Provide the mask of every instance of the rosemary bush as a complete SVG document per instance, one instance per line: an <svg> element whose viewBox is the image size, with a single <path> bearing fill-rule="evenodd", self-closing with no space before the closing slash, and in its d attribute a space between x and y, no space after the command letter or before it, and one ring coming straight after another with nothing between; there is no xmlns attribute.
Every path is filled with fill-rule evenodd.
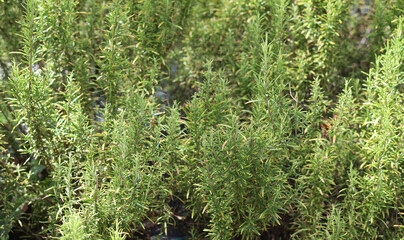
<svg viewBox="0 0 404 240"><path fill-rule="evenodd" d="M404 2L400 0L381 1L337 0L212 1L176 0L114 0L52 1L46 0L8 1L0 1L0 97L0 150L0 239L142 239L169 238L173 231L181 231L184 239L401 239L404 235L404 145Z"/></svg>

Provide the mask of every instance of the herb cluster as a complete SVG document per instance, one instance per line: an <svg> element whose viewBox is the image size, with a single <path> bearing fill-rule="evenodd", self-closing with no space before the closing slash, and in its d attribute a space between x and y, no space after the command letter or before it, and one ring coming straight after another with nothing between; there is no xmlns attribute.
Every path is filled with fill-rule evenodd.
<svg viewBox="0 0 404 240"><path fill-rule="evenodd" d="M404 235L404 0L398 0L271 0L223 0L207 1L185 0L56 0L39 0L13 1L0 1L0 151L0 239L144 239L159 234L162 239L174 229L181 229L187 239L401 239Z"/></svg>

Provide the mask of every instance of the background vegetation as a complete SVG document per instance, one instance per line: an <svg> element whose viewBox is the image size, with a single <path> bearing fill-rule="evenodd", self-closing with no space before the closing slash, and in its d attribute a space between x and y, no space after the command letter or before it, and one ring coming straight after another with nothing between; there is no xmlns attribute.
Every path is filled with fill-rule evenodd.
<svg viewBox="0 0 404 240"><path fill-rule="evenodd" d="M1 0L0 5L0 94L1 98L0 239L147 239L160 232L160 237L178 229L191 239L402 239L404 235L404 103L404 0L271 0L215 0L207 1L185 0L81 0L31 0L21 1Z"/></svg>

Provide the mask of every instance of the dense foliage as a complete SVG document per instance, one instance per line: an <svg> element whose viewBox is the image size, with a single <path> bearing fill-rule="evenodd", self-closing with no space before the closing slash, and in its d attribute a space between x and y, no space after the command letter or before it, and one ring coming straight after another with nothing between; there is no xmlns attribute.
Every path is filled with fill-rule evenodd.
<svg viewBox="0 0 404 240"><path fill-rule="evenodd" d="M156 234L165 235L178 228L189 239L403 239L404 232L404 0L250 0L215 0L207 1L185 0L74 0L32 0L20 1L2 0L0 4L0 108L1 112L0 211L0 239L43 239L149 239Z"/></svg>

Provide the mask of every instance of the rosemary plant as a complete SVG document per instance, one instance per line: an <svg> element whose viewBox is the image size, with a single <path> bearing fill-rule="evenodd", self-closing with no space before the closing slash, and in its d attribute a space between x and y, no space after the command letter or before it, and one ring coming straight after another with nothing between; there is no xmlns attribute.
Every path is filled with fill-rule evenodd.
<svg viewBox="0 0 404 240"><path fill-rule="evenodd" d="M404 0L374 1L344 0L253 0L249 1L235 0L196 1L192 0L92 0L72 1L28 0L20 2L0 1L0 197L0 239L171 239L175 237L183 239L401 239L404 235L403 137L404 133Z"/></svg>

